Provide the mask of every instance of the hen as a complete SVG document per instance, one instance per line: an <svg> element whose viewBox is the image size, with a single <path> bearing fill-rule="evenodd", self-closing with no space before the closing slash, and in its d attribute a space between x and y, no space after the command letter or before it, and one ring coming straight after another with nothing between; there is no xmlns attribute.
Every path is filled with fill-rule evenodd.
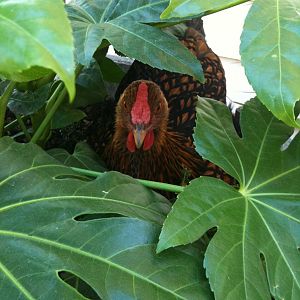
<svg viewBox="0 0 300 300"><path fill-rule="evenodd" d="M200 30L190 27L185 28L184 34L179 37L181 41L198 59L202 66L206 81L203 85L190 76L157 69L135 61L121 83L117 92L118 102L116 108L115 130L112 138L104 152L104 158L109 168L128 174L134 177L139 178L176 184L181 184L185 181L203 175L214 176L231 182L231 178L220 169L211 163L202 159L195 150L192 136L195 123L195 106L197 99L197 95L213 98L225 102L226 96L226 85L224 71L219 57L210 49L206 43L201 22Z"/></svg>

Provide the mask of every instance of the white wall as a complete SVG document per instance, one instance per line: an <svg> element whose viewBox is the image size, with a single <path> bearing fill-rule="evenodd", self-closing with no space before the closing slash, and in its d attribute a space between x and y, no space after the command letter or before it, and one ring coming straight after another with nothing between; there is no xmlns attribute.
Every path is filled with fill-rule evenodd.
<svg viewBox="0 0 300 300"><path fill-rule="evenodd" d="M231 100L238 103L243 103L255 95L252 88L249 84L247 79L244 73L244 69L240 62L239 48L240 42L240 38L242 31L245 18L251 6L251 1L232 8L207 16L203 18L207 41L210 47L220 56L226 73L227 85L227 97Z"/></svg>

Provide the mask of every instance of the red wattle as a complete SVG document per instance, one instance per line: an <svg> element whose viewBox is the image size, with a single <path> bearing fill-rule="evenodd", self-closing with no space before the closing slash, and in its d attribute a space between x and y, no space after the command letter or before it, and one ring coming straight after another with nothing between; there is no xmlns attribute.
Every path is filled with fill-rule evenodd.
<svg viewBox="0 0 300 300"><path fill-rule="evenodd" d="M127 144L126 142L127 149L131 152L135 152L136 148L134 137L133 133L131 132L133 131L130 131L127 138Z"/></svg>
<svg viewBox="0 0 300 300"><path fill-rule="evenodd" d="M154 134L153 130L149 130L151 131L148 131L145 137L143 145L143 150L145 151L149 150L152 146L154 142Z"/></svg>

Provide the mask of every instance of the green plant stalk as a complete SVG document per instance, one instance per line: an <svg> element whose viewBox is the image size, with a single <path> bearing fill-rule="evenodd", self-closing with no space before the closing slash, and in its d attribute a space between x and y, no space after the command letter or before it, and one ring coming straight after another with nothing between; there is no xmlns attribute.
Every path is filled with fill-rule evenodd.
<svg viewBox="0 0 300 300"><path fill-rule="evenodd" d="M158 182L145 180L139 179L136 180L145 186L153 189L157 189L170 192L179 193L183 192L184 188L185 187L181 186L165 183ZM103 174L104 173L89 170L73 167L71 167L71 169L80 174L92 177L97 177Z"/></svg>
<svg viewBox="0 0 300 300"><path fill-rule="evenodd" d="M62 83L61 81L49 99L46 106L45 111L47 113L49 112L51 108L54 104L60 93L64 87L63 81Z"/></svg>
<svg viewBox="0 0 300 300"><path fill-rule="evenodd" d="M39 139L42 135L44 131L45 130L52 119L54 115L58 108L65 98L66 94L67 96L67 91L65 87L60 91L60 93L56 100L53 104L48 113L47 113L45 118L40 125L34 134L30 142L37 143ZM59 89L61 88L60 85L56 88ZM56 90L54 93L55 94Z"/></svg>
<svg viewBox="0 0 300 300"><path fill-rule="evenodd" d="M3 94L1 95L0 100L0 137L2 137L3 133L5 117L7 105L10 97L13 91L16 84L15 82L11 81L7 87L6 88Z"/></svg>
<svg viewBox="0 0 300 300"><path fill-rule="evenodd" d="M46 108L46 116L34 134L30 142L37 143L39 139L42 135L44 131L47 127L51 121L55 113L65 98L67 91L62 82L57 86L57 88L56 89L48 101L48 104ZM83 67L82 65L78 65L76 68L75 73L75 79L79 75Z"/></svg>
<svg viewBox="0 0 300 300"><path fill-rule="evenodd" d="M20 115L17 115L17 120L28 142L29 141L31 140L31 136L28 131L22 118Z"/></svg>

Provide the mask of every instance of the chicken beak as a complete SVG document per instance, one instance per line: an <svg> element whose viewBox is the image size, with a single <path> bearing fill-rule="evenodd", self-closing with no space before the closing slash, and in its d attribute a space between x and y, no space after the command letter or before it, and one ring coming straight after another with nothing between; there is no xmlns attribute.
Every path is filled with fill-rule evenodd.
<svg viewBox="0 0 300 300"><path fill-rule="evenodd" d="M135 127L134 131L133 129L133 134L135 142L137 149L138 149L142 146L147 132L146 131L143 124L137 124Z"/></svg>

